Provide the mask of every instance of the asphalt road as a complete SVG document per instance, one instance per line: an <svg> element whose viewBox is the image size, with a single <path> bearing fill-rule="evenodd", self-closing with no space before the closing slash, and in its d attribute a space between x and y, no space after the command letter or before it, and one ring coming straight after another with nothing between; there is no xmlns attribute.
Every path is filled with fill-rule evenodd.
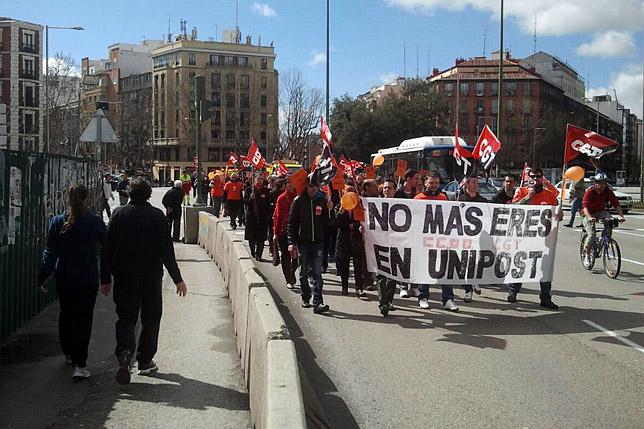
<svg viewBox="0 0 644 429"><path fill-rule="evenodd" d="M368 292L368 299L341 296L339 280L333 269L325 277L325 301L332 307L328 315L320 316L300 307L299 289L287 290L280 269L267 262L256 264L268 280L295 341L301 364L319 399L331 428L500 427L553 428L557 427L644 428L644 244L644 214L630 214L614 236L621 246L623 259L621 275L613 281L603 274L600 259L591 273L582 269L578 255L580 231L561 227L559 237L552 299L561 307L557 312L542 310L538 304L538 284L526 284L516 304L506 303L506 290L502 287L483 287L483 293L468 304L462 302L463 291L457 289L457 302L461 309L456 315L440 309L440 291L431 288L431 310L420 310L415 299L395 299L398 310L385 319L378 313L376 292Z"/></svg>

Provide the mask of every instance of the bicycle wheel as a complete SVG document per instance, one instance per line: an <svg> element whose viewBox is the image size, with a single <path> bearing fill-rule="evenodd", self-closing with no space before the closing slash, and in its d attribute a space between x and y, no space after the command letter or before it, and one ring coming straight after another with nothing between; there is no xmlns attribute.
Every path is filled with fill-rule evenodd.
<svg viewBox="0 0 644 429"><path fill-rule="evenodd" d="M586 251L584 243L587 236L585 233L582 237L580 244L580 257L583 268L587 270L591 270L594 266L595 260L595 254L594 243L589 253Z"/></svg>
<svg viewBox="0 0 644 429"><path fill-rule="evenodd" d="M615 240L611 238L603 254L603 258L604 270L606 274L609 278L613 279L617 277L620 271L621 267L621 254L620 249L618 244Z"/></svg>

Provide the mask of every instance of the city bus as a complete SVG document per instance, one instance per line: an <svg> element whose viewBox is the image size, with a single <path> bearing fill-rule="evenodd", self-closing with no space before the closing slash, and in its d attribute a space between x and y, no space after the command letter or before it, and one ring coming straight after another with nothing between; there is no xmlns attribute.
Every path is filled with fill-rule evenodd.
<svg viewBox="0 0 644 429"><path fill-rule="evenodd" d="M426 136L405 140L398 146L377 150L379 151L371 155L371 160L378 155L382 155L385 160L379 169L378 174L384 176L390 175L395 172L397 160L402 159L406 160L408 168L412 168L421 171L429 171L434 170L438 171L441 176L442 185L462 176L462 167L458 166L453 158L454 142L454 136ZM468 145L463 139L459 137L459 144L472 152L473 147Z"/></svg>

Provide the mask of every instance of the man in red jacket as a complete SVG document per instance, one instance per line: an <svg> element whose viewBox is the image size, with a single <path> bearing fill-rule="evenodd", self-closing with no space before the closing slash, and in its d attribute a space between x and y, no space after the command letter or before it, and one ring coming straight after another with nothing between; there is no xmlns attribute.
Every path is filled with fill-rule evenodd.
<svg viewBox="0 0 644 429"><path fill-rule="evenodd" d="M288 242L287 229L289 213L292 204L297 194L293 185L289 180L287 180L284 192L277 198L273 218L273 232L274 230L273 240L277 240L279 246L279 250L281 254L281 266L285 279L287 288L292 289L296 283L295 270L296 268L288 248Z"/></svg>
<svg viewBox="0 0 644 429"><path fill-rule="evenodd" d="M624 222L625 218L618 200L613 192L607 185L607 176L603 173L598 173L594 178L595 182L593 186L588 188L584 194L582 202L582 212L583 216L582 221L584 229L587 234L585 244L587 252L590 251L592 241L596 233L596 228L595 224L597 220L602 220L611 217L606 209L609 202L618 213L620 222Z"/></svg>

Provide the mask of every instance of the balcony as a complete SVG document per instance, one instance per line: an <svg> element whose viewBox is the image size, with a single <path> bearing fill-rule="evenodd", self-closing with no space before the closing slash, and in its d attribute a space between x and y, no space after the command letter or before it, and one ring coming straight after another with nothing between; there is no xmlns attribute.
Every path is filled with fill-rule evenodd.
<svg viewBox="0 0 644 429"><path fill-rule="evenodd" d="M22 79L38 80L38 77L36 72L31 70L28 70L20 72L19 77Z"/></svg>
<svg viewBox="0 0 644 429"><path fill-rule="evenodd" d="M22 52L27 53L36 54L36 46L32 44L23 44L20 50Z"/></svg>

